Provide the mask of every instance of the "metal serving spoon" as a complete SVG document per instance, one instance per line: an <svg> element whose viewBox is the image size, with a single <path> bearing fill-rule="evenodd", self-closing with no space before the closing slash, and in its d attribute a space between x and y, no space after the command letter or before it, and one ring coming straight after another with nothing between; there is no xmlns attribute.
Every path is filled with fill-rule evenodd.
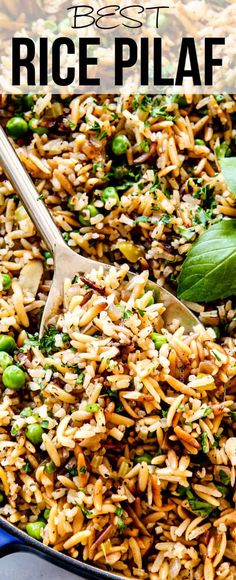
<svg viewBox="0 0 236 580"><path fill-rule="evenodd" d="M100 267L101 263L84 257L74 251L67 246L44 203L39 197L38 193L28 174L21 163L15 151L9 141L2 127L0 127L0 164L11 182L38 231L44 240L46 245L53 254L55 267L51 288L48 296L42 316L40 327L40 336L42 335L48 321L56 311L62 299L64 278L73 278L76 273L89 273L92 269ZM193 329L199 322L189 309L167 290L155 283L151 282L151 284L157 286L160 293L160 301L164 303L166 310L163 317L167 326L174 319L179 319L181 324L187 332ZM110 268L110 265L104 264L104 268Z"/></svg>

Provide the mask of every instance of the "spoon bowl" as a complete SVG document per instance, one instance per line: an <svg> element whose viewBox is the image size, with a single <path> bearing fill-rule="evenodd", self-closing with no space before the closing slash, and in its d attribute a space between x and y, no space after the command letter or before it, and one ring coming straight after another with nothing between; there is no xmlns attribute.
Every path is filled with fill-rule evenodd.
<svg viewBox="0 0 236 580"><path fill-rule="evenodd" d="M46 245L53 255L54 261L54 273L51 286L42 316L39 335L42 335L48 323L55 313L62 302L64 282L65 278L73 278L75 274L87 274L93 269L99 268L102 264L106 270L112 266L86 258L75 252L67 246L44 203L39 197L39 195L33 183L18 157L14 149L10 143L2 127L0 127L0 164L8 177L38 231L44 240ZM158 288L160 300L164 305L166 309L163 315L163 318L167 326L175 319L178 319L186 332L190 332L199 322L198 320L185 305L167 290L157 283L150 281L151 285ZM136 274L130 273L130 277Z"/></svg>

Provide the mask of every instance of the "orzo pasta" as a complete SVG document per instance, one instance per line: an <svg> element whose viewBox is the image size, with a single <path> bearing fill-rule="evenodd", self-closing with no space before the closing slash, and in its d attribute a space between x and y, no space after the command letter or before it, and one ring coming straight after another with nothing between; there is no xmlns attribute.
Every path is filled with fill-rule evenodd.
<svg viewBox="0 0 236 580"><path fill-rule="evenodd" d="M162 317L164 308L148 278L167 284L174 292L183 259L193 243L208 225L224 217L236 217L235 200L226 187L216 158L216 149L222 147L235 153L236 99L229 96L187 97L107 96L47 97L1 97L2 124L8 125L18 154L28 170L68 244L78 252L118 267L107 272L102 267L88 276L65 280L64 306L40 341L35 333L52 278L53 259L41 241L8 180L2 174L0 187L1 231L0 365L2 373L0 412L0 515L50 546L122 575L157 580L188 579L195 580L236 580L235 552L236 523L235 494L236 441L235 362L235 306L232 299L208 305L190 304L207 328L199 326L188 336L176 319L165 329ZM24 125L16 123L18 135L12 133L12 118L19 117L36 130L19 134ZM137 275L129 281L127 262Z"/></svg>

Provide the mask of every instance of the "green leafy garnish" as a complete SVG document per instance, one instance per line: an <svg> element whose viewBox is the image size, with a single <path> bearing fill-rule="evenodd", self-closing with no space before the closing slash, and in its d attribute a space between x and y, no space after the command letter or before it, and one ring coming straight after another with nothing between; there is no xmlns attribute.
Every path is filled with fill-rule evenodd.
<svg viewBox="0 0 236 580"><path fill-rule="evenodd" d="M208 453L209 451L209 444L208 437L206 432L204 432L203 434L202 432L201 438L200 438L202 446L202 450L204 453Z"/></svg>
<svg viewBox="0 0 236 580"><path fill-rule="evenodd" d="M68 232L63 232L62 236L66 243L67 242L70 240L70 233Z"/></svg>
<svg viewBox="0 0 236 580"><path fill-rule="evenodd" d="M231 152L231 150L228 143L224 141L223 143L215 147L215 154L218 160L220 161L224 158L229 156Z"/></svg>
<svg viewBox="0 0 236 580"><path fill-rule="evenodd" d="M207 407L204 412L204 413L203 417L207 417L212 414L212 410L211 407Z"/></svg>
<svg viewBox="0 0 236 580"><path fill-rule="evenodd" d="M195 228L192 227L188 228L183 227L179 227L178 230L180 235L186 239L188 241L192 240L192 239L196 234Z"/></svg>
<svg viewBox="0 0 236 580"><path fill-rule="evenodd" d="M78 475L78 471L76 467L73 467L69 469L68 468L68 472L71 477L74 477Z"/></svg>
<svg viewBox="0 0 236 580"><path fill-rule="evenodd" d="M203 518L209 516L214 509L214 506L209 503L202 500L201 500L194 495L190 489L189 490L188 488L186 493L190 508L198 515Z"/></svg>
<svg viewBox="0 0 236 580"><path fill-rule="evenodd" d="M120 532L122 533L127 526L126 525L123 521L123 520L125 517L124 513L122 508L118 507L117 507L115 511L115 513L118 517L117 526Z"/></svg>
<svg viewBox="0 0 236 580"><path fill-rule="evenodd" d="M146 216L140 216L135 219L135 224L142 223L147 223L149 222L149 218Z"/></svg>
<svg viewBox="0 0 236 580"><path fill-rule="evenodd" d="M209 209L205 210L201 207L199 206L197 209L192 221L193 223L193 225L201 225L205 227L208 223L212 217L212 209Z"/></svg>
<svg viewBox="0 0 236 580"><path fill-rule="evenodd" d="M209 302L230 296L235 294L236 290L236 279L234 274L236 265L236 220L232 219L227 219L215 224L206 232L199 237L198 241L194 243L183 264L178 285L178 297L186 300L200 302Z"/></svg>
<svg viewBox="0 0 236 580"><path fill-rule="evenodd" d="M166 214L162 216L160 220L160 222L166 225L170 223L172 220L172 218L173 216Z"/></svg>
<svg viewBox="0 0 236 580"><path fill-rule="evenodd" d="M147 140L143 140L140 144L140 148L145 152L147 152L145 153L149 152L150 147L148 142Z"/></svg>
<svg viewBox="0 0 236 580"><path fill-rule="evenodd" d="M76 380L76 384L79 385L83 384L83 382L85 374L82 372L78 375L78 376Z"/></svg>
<svg viewBox="0 0 236 580"><path fill-rule="evenodd" d="M236 196L236 157L225 157L221 159L221 168L223 175L224 179L229 190L232 193Z"/></svg>
<svg viewBox="0 0 236 580"><path fill-rule="evenodd" d="M187 490L188 488L185 487L181 485L178 485L177 492L180 498L186 498Z"/></svg>
<svg viewBox="0 0 236 580"><path fill-rule="evenodd" d="M221 484L217 484L216 486L217 488L221 493L224 498L229 494L229 488L226 486Z"/></svg>
<svg viewBox="0 0 236 580"><path fill-rule="evenodd" d="M69 342L70 336L66 333L60 333L56 327L52 325L53 326L49 326L40 341L40 348L43 354L48 355L52 354L58 351L62 347L58 347L55 345L55 341L56 335L60 335L63 343L65 344Z"/></svg>
<svg viewBox="0 0 236 580"><path fill-rule="evenodd" d="M22 468L26 473L30 473L32 470L31 466L28 460L27 460L23 466Z"/></svg>
<svg viewBox="0 0 236 580"><path fill-rule="evenodd" d="M220 479L221 481L224 485L228 485L230 483L230 479L225 471L221 469L219 472Z"/></svg>
<svg viewBox="0 0 236 580"><path fill-rule="evenodd" d="M87 471L87 470L86 466L82 466L79 471L81 472L79 473L86 473Z"/></svg>
<svg viewBox="0 0 236 580"><path fill-rule="evenodd" d="M150 114L152 118L157 119L155 118L161 117L169 121L175 121L176 117L174 116L173 116L166 111L166 107L164 106L159 106L153 108Z"/></svg>
<svg viewBox="0 0 236 580"><path fill-rule="evenodd" d="M92 511L85 508L81 505L76 502L76 503L80 509L84 516L85 515L87 517L92 514Z"/></svg>
<svg viewBox="0 0 236 580"><path fill-rule="evenodd" d="M33 409L29 407L25 407L20 413L20 416L24 418L26 418L32 415L33 410L31 410Z"/></svg>

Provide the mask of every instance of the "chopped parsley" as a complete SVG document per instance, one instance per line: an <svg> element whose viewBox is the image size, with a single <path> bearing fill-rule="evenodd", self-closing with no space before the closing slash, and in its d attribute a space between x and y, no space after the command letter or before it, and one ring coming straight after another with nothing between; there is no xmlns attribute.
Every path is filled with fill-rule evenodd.
<svg viewBox="0 0 236 580"><path fill-rule="evenodd" d="M175 121L176 119L176 117L168 113L165 106L159 106L153 108L150 114L152 118L157 119L155 118L161 117L168 121Z"/></svg>
<svg viewBox="0 0 236 580"><path fill-rule="evenodd" d="M209 417L207 416L211 415L212 411L211 407L207 407L204 411L203 417Z"/></svg>
<svg viewBox="0 0 236 580"><path fill-rule="evenodd" d="M107 137L108 134L107 133L104 129L99 136L98 139L100 141L104 139L106 137Z"/></svg>
<svg viewBox="0 0 236 580"><path fill-rule="evenodd" d="M195 228L192 227L188 228L183 227L179 227L178 230L180 235L186 239L188 241L192 240L195 235L196 235Z"/></svg>
<svg viewBox="0 0 236 580"><path fill-rule="evenodd" d="M120 532L121 534L127 526L126 525L123 520L125 517L123 509L119 507L117 507L115 511L115 514L118 516L117 525L118 528Z"/></svg>
<svg viewBox="0 0 236 580"><path fill-rule="evenodd" d="M118 304L117 306L121 312L122 318L123 320L127 320L128 319L132 316L133 312L130 310L129 309L125 309L125 306L122 304Z"/></svg>
<svg viewBox="0 0 236 580"><path fill-rule="evenodd" d="M11 434L14 438L14 436L18 436L20 431L18 426L17 425L13 425L11 429Z"/></svg>
<svg viewBox="0 0 236 580"><path fill-rule="evenodd" d="M86 466L82 466L79 471L81 472L79 473L86 473L87 471L87 467Z"/></svg>
<svg viewBox="0 0 236 580"><path fill-rule="evenodd" d="M72 280L72 284L78 283L79 279L79 276L77 275L75 275Z"/></svg>
<svg viewBox="0 0 236 580"><path fill-rule="evenodd" d="M70 233L68 232L63 232L62 236L66 243L67 242L70 240Z"/></svg>
<svg viewBox="0 0 236 580"><path fill-rule="evenodd" d="M225 471L221 469L219 472L220 481L225 485L228 485L230 483L230 479Z"/></svg>
<svg viewBox="0 0 236 580"><path fill-rule="evenodd" d="M143 140L140 144L140 148L146 153L148 153L150 148L149 144L147 140Z"/></svg>
<svg viewBox="0 0 236 580"><path fill-rule="evenodd" d="M198 515L203 518L209 516L214 509L214 506L209 503L205 501L201 500L195 496L189 488L187 488L186 493L190 508Z"/></svg>
<svg viewBox="0 0 236 580"><path fill-rule="evenodd" d="M197 225L201 225L204 227L206 227L212 217L212 209L210 209L204 210L202 207L198 206L198 207L192 221L194 226Z"/></svg>
<svg viewBox="0 0 236 580"><path fill-rule="evenodd" d="M28 460L27 460L23 466L22 467L23 470L27 473L31 473L32 469L30 464Z"/></svg>
<svg viewBox="0 0 236 580"><path fill-rule="evenodd" d="M229 157L231 154L231 149L229 145L225 140L223 143L215 147L215 154L218 160L220 161L221 159L225 157Z"/></svg>
<svg viewBox="0 0 236 580"><path fill-rule="evenodd" d="M140 216L135 219L135 224L144 223L148 223L150 221L148 217L146 216Z"/></svg>
<svg viewBox="0 0 236 580"><path fill-rule="evenodd" d="M85 515L87 517L92 514L92 511L88 509L85 508L77 502L76 503L80 509L83 515Z"/></svg>
<svg viewBox="0 0 236 580"><path fill-rule="evenodd" d="M221 359L218 355L216 351L212 351L212 353L216 359L217 361L221 362Z"/></svg>
<svg viewBox="0 0 236 580"><path fill-rule="evenodd" d="M40 341L40 348L43 354L48 355L52 354L61 349L55 345L55 339L57 335L61 335L62 342L65 344L69 342L70 338L68 334L66 333L60 333L56 327L52 325L53 326L49 326Z"/></svg>
<svg viewBox="0 0 236 580"><path fill-rule="evenodd" d="M71 477L74 477L78 475L78 471L76 467L73 467L69 469L68 468L68 472Z"/></svg>
<svg viewBox="0 0 236 580"><path fill-rule="evenodd" d="M78 378L76 380L76 384L78 385L83 384L83 382L85 374L82 372L78 375Z"/></svg>
<svg viewBox="0 0 236 580"><path fill-rule="evenodd" d="M95 175L98 169L103 169L104 167L104 163L100 162L98 163L94 163L92 167L92 171Z"/></svg>
<svg viewBox="0 0 236 580"><path fill-rule="evenodd" d="M224 498L226 498L229 493L229 488L225 485L220 484L216 484L217 489L218 489Z"/></svg>
<svg viewBox="0 0 236 580"><path fill-rule="evenodd" d="M20 416L24 418L26 418L32 415L33 410L29 407L26 407L20 412Z"/></svg>
<svg viewBox="0 0 236 580"><path fill-rule="evenodd" d="M166 214L162 216L160 220L160 222L166 225L170 223L172 219L172 215L170 215Z"/></svg>
<svg viewBox="0 0 236 580"><path fill-rule="evenodd" d="M208 453L209 451L209 444L208 437L206 432L203 432L200 438L201 443L202 447L202 451L205 453Z"/></svg>
<svg viewBox="0 0 236 580"><path fill-rule="evenodd" d="M149 190L150 193L155 192L156 188L157 189L159 185L159 178L156 170L154 170L154 179L152 185Z"/></svg>

